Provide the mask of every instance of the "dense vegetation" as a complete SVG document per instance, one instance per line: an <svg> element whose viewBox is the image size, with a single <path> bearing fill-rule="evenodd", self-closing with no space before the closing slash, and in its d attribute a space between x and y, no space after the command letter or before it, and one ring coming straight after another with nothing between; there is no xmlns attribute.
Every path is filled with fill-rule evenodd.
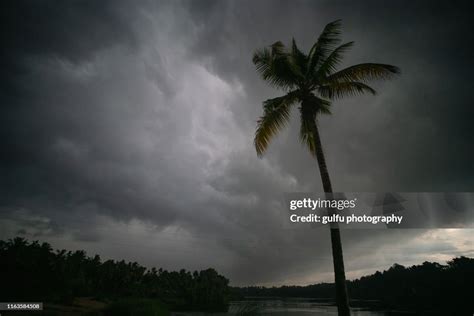
<svg viewBox="0 0 474 316"><path fill-rule="evenodd" d="M110 260L102 261L98 255L89 258L84 251L53 250L48 243L29 242L21 238L17 238L7 241L0 241L0 278L2 285L0 289L0 296L3 301L37 301L66 303L70 302L76 297L94 297L106 300L114 300L126 298L156 298L165 303L173 309L208 311L225 311L228 307L228 279L220 275L213 269L191 272L183 270L170 272L162 269L148 269L135 262L116 261Z"/></svg>
<svg viewBox="0 0 474 316"><path fill-rule="evenodd" d="M359 300L371 301L369 305L384 308L415 310L437 310L464 311L473 314L474 308L472 285L474 284L474 259L463 257L455 258L444 265L438 263L424 262L423 264L406 267L396 264L387 270L347 282L348 288L353 305L364 304ZM235 297L296 297L317 298L323 300L334 300L334 284L317 284L306 286L287 286L267 288L259 287L231 288Z"/></svg>
<svg viewBox="0 0 474 316"><path fill-rule="evenodd" d="M102 261L99 256L90 257L83 251L53 250L48 243L29 242L21 237L6 241L0 241L0 298L4 301L38 301L60 303L71 303L75 297L91 297L108 302L114 302L99 315L136 315L138 310L142 310L144 315L164 315L164 309L207 311L226 311L231 294L234 299L253 297L272 297L289 298L302 297L334 302L334 284L324 283L305 286L257 287L229 288L227 279L212 269L192 273L184 270L170 272L162 269L148 269L135 262L116 261L110 260ZM474 310L471 287L474 282L474 259L463 257L451 259L446 265L428 262L410 267L395 264L387 270L347 282L352 301L351 306L361 305L402 310L438 310L463 311L472 314Z"/></svg>

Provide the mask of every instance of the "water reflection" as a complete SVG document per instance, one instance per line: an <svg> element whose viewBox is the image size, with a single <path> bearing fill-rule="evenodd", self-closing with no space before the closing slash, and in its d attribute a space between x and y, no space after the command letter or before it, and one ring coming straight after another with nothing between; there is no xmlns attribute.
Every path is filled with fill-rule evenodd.
<svg viewBox="0 0 474 316"><path fill-rule="evenodd" d="M214 313L213 316L327 316L337 316L337 308L329 303L305 299L297 300L282 300L277 299L273 300L243 301L235 301L231 303L227 313ZM408 316L417 315L416 313L387 311L382 311L372 310L365 308L351 308L351 316ZM172 313L173 316L197 316L210 315L205 313L189 312ZM436 314L428 314L434 316Z"/></svg>

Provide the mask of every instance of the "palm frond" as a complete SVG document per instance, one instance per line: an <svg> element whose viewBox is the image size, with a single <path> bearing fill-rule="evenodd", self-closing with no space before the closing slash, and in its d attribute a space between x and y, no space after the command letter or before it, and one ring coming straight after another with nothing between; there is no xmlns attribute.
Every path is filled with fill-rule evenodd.
<svg viewBox="0 0 474 316"><path fill-rule="evenodd" d="M292 41L292 45L290 57L291 59L290 63L291 63L294 74L302 80L304 80L304 74L306 73L307 63L307 56L297 47L295 39L293 37Z"/></svg>
<svg viewBox="0 0 474 316"><path fill-rule="evenodd" d="M286 53L286 46L280 41L278 41L271 45L270 44L272 54L275 56L278 55L285 55Z"/></svg>
<svg viewBox="0 0 474 316"><path fill-rule="evenodd" d="M266 81L272 86L283 89L287 89L291 88L295 84L290 76L291 72L287 71L286 75L281 62L275 60L281 57L276 57L276 54L273 54L271 49L267 48L263 48L255 52L253 58L253 63L255 64L257 72L261 75L262 79Z"/></svg>
<svg viewBox="0 0 474 316"><path fill-rule="evenodd" d="M368 93L375 95L376 91L365 83L357 82L334 82L329 84L318 87L319 94L324 98L333 99L341 98L351 96L360 95Z"/></svg>
<svg viewBox="0 0 474 316"><path fill-rule="evenodd" d="M323 61L340 41L339 37L341 33L341 20L336 20L326 25L323 31L316 42L312 47L308 55L308 67L307 71L310 73L314 71Z"/></svg>
<svg viewBox="0 0 474 316"><path fill-rule="evenodd" d="M301 107L300 111L301 119L300 117L301 122L300 131L300 140L303 145L308 148L308 149L313 156L317 155L316 154L316 144L314 134L316 126L316 117L317 113L314 109Z"/></svg>
<svg viewBox="0 0 474 316"><path fill-rule="evenodd" d="M257 121L257 127L255 135L254 142L258 157L261 157L268 147L271 140L289 121L290 117L291 107L297 100L297 92L293 91L284 96L266 100L263 102L264 112L263 116Z"/></svg>
<svg viewBox="0 0 474 316"><path fill-rule="evenodd" d="M311 97L303 102L300 108L301 121L300 132L300 140L303 145L305 145L313 156L316 156L316 143L315 134L317 119L318 114L330 114L330 102L312 95Z"/></svg>
<svg viewBox="0 0 474 316"><path fill-rule="evenodd" d="M317 70L317 77L326 76L336 71L336 66L342 61L343 55L343 54L351 48L354 44L354 42L353 41L341 45L331 52L329 56L328 56Z"/></svg>
<svg viewBox="0 0 474 316"><path fill-rule="evenodd" d="M372 80L381 79L392 79L395 75L400 73L400 69L398 67L386 64L368 63L364 63L348 67L333 74L328 76L324 81L327 83L344 82L354 81L357 82L367 82Z"/></svg>
<svg viewBox="0 0 474 316"><path fill-rule="evenodd" d="M321 114L331 114L330 108L331 104L332 103L328 100L323 99L314 95L315 94L311 94L308 98L307 101L316 110L316 115Z"/></svg>
<svg viewBox="0 0 474 316"><path fill-rule="evenodd" d="M268 47L255 51L253 58L253 62L256 66L257 72L259 72L263 79L273 86L285 90L291 90L302 79L302 75L295 66L292 59L290 58L291 54L287 50L284 44L277 42Z"/></svg>

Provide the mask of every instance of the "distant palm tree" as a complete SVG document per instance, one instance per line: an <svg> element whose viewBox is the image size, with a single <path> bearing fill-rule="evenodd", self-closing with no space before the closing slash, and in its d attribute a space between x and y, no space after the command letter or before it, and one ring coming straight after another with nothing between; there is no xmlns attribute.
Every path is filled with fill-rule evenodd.
<svg viewBox="0 0 474 316"><path fill-rule="evenodd" d="M301 125L300 130L300 141L307 146L311 154L317 158L324 191L328 194L333 192L326 164L317 124L319 114L331 114L330 110L331 100L351 96L368 93L375 94L375 90L367 85L368 81L379 79L389 79L400 72L398 67L385 64L369 63L357 64L336 72L336 67L341 61L344 53L352 47L355 42L349 42L339 46L340 38L341 22L338 20L326 25L322 33L307 55L298 49L294 39L290 49L280 42L256 51L253 57L253 62L264 80L268 81L271 85L286 92L284 96L266 100L263 104L264 115L258 120L254 141L257 153L261 157L267 148L271 139L289 122L292 105L299 104ZM336 289L338 315L350 315L347 292L342 247L339 228L336 224L330 228Z"/></svg>

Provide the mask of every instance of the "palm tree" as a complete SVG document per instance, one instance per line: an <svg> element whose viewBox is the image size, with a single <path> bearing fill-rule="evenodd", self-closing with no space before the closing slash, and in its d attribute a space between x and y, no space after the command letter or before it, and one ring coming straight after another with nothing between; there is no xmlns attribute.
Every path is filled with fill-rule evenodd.
<svg viewBox="0 0 474 316"><path fill-rule="evenodd" d="M253 57L253 62L262 78L278 89L282 90L287 94L263 102L263 115L257 122L257 126L254 142L257 154L260 158L267 148L272 138L289 122L291 110L295 104L300 104L299 108L301 124L300 129L300 140L317 160L324 190L329 196L333 191L324 155L318 128L318 119L320 114L330 114L331 100L368 93L375 95L376 91L367 84L368 81L379 79L389 79L399 73L399 69L392 65L372 63L362 63L337 71L337 66L341 61L344 53L352 47L355 42L350 42L340 45L341 22L338 20L326 25L322 33L307 55L298 48L294 39L288 48L280 42L256 51ZM338 315L350 315L343 258L343 253L339 228L336 224L330 228L335 278Z"/></svg>

